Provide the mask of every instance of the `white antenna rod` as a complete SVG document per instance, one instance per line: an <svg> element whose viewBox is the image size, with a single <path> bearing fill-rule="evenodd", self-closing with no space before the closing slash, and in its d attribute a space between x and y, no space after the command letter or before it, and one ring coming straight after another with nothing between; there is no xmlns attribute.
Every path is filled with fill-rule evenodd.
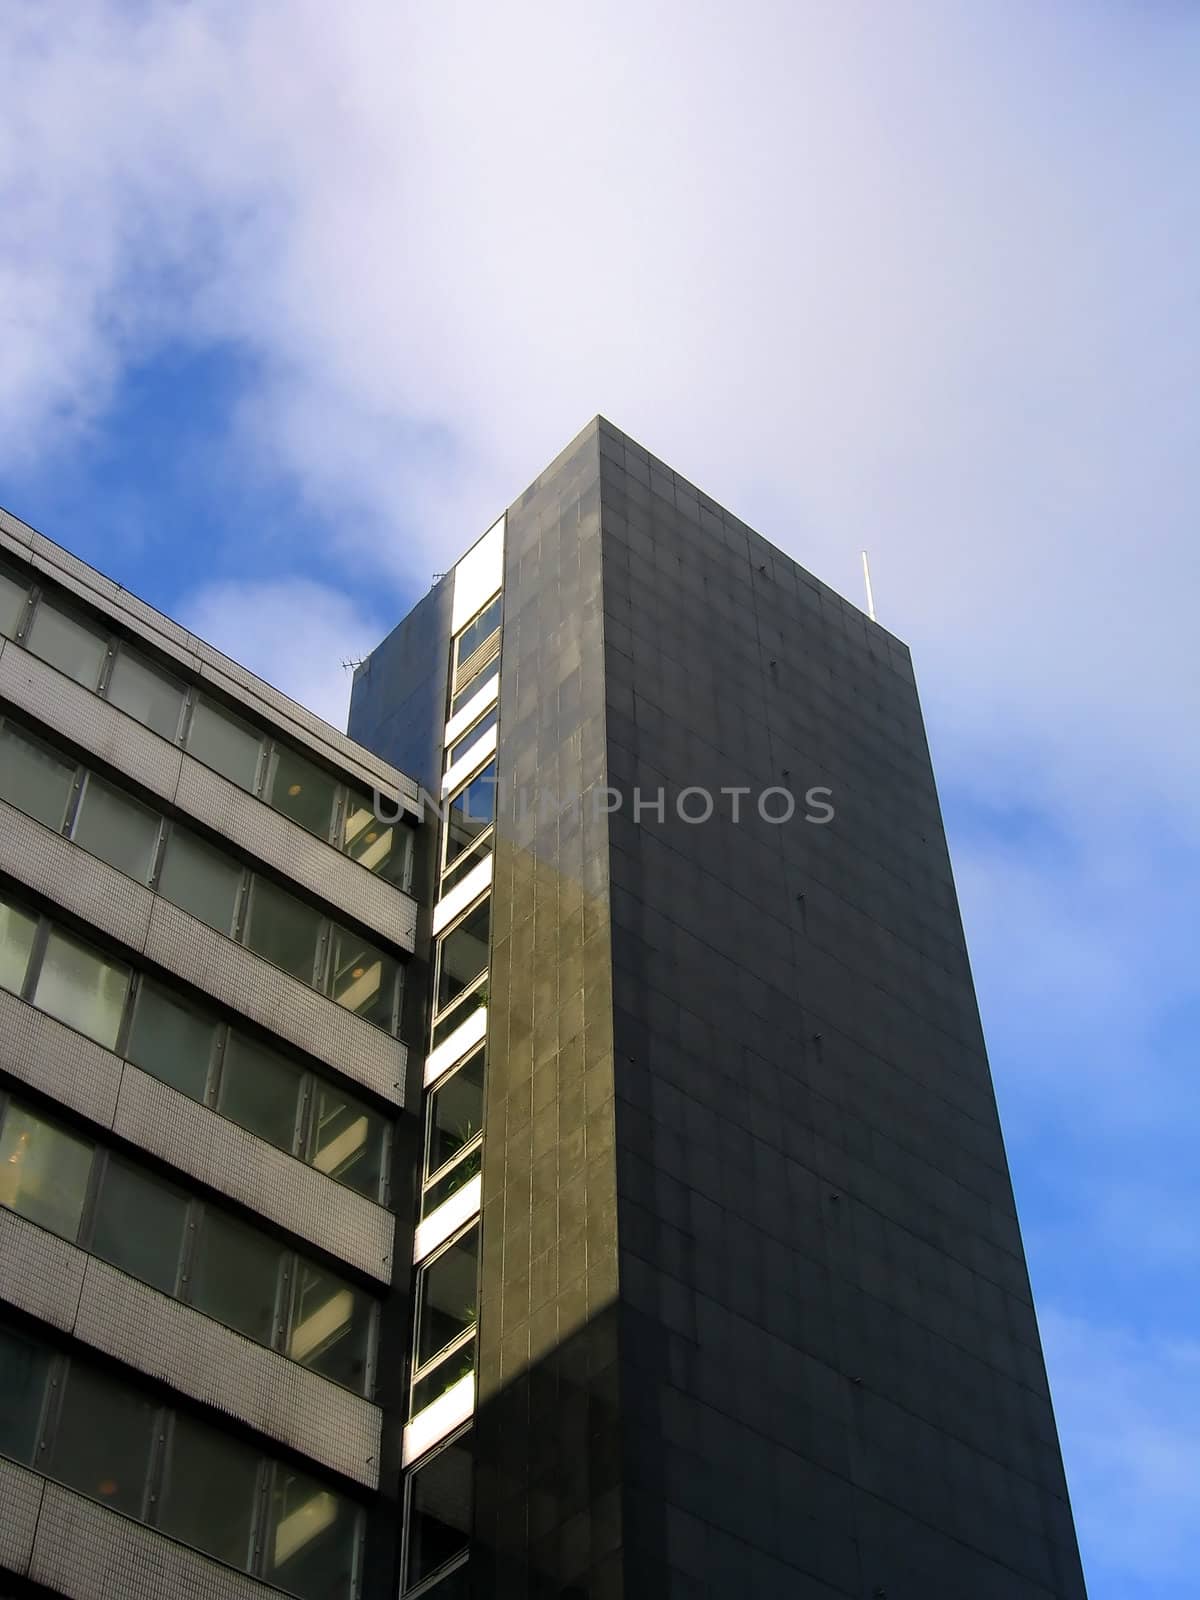
<svg viewBox="0 0 1200 1600"><path fill-rule="evenodd" d="M861 553L866 590L867 606L868 615L872 621L877 621L867 553L864 549Z"/></svg>

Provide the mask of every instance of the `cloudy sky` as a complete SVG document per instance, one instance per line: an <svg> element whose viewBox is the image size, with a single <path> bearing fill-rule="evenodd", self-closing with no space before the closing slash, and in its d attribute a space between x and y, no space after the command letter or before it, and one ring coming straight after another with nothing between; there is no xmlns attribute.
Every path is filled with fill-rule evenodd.
<svg viewBox="0 0 1200 1600"><path fill-rule="evenodd" d="M1195 1594L1200 1495L1197 891L1200 850L1196 592L1200 456L1200 8L1186 0L929 0L411 4L390 0L43 5L0 5L0 502L338 722L349 694L341 659L363 654L588 419L599 410L850 597L860 598L859 548L870 548L880 620L913 645L1022 1212L1092 1600L1178 1600Z"/></svg>

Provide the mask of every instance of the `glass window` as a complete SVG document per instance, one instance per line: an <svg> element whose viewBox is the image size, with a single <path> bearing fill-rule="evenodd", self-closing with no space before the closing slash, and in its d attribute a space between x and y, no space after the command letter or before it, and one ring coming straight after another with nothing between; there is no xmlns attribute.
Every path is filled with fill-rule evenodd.
<svg viewBox="0 0 1200 1600"><path fill-rule="evenodd" d="M468 1435L447 1445L409 1475L405 1579L407 1587L418 1584L468 1548L472 1525L473 1464Z"/></svg>
<svg viewBox="0 0 1200 1600"><path fill-rule="evenodd" d="M308 985L314 984L319 945L324 919L318 911L260 874L254 874L252 882L248 920L244 942L253 951Z"/></svg>
<svg viewBox="0 0 1200 1600"><path fill-rule="evenodd" d="M269 779L265 797L274 808L320 838L327 840L331 839L334 814L340 785L331 775L286 745L276 742L273 749Z"/></svg>
<svg viewBox="0 0 1200 1600"><path fill-rule="evenodd" d="M453 1075L439 1083L428 1098L428 1126L427 1173L432 1174L450 1161L475 1139L482 1128L484 1052L480 1048Z"/></svg>
<svg viewBox="0 0 1200 1600"><path fill-rule="evenodd" d="M50 1350L6 1328L0 1327L0 1454L31 1465L36 1454L51 1362Z"/></svg>
<svg viewBox="0 0 1200 1600"><path fill-rule="evenodd" d="M353 792L348 796L346 818L343 833L343 849L349 856L374 873L403 888L408 887L411 859L412 829L406 825L395 825L380 821L375 815L373 803L369 797Z"/></svg>
<svg viewBox="0 0 1200 1600"><path fill-rule="evenodd" d="M354 1503L330 1491L321 1484L277 1461L273 1466L269 1524L263 1574L266 1580L306 1600L348 1600L356 1581L359 1556L361 1515Z"/></svg>
<svg viewBox="0 0 1200 1600"><path fill-rule="evenodd" d="M450 710L451 715L457 714L469 700L496 677L499 672L499 656L494 656L483 668L464 684L452 698Z"/></svg>
<svg viewBox="0 0 1200 1600"><path fill-rule="evenodd" d="M28 586L4 570L0 568L0 634L15 638L21 622L28 596Z"/></svg>
<svg viewBox="0 0 1200 1600"><path fill-rule="evenodd" d="M23 987L28 967L29 959L37 929L37 918L4 900L0 900L0 986L19 995Z"/></svg>
<svg viewBox="0 0 1200 1600"><path fill-rule="evenodd" d="M13 724L6 722L0 728L0 797L23 812L57 831L63 827L77 772L77 764L66 759L40 742L29 738Z"/></svg>
<svg viewBox="0 0 1200 1600"><path fill-rule="evenodd" d="M158 1525L165 1533L236 1568L246 1571L252 1561L252 1537L260 1459L252 1449L185 1414L176 1413L172 1420L170 1449Z"/></svg>
<svg viewBox="0 0 1200 1600"><path fill-rule="evenodd" d="M438 945L437 1011L442 1011L485 972L488 963L491 901L489 896L448 933L440 938Z"/></svg>
<svg viewBox="0 0 1200 1600"><path fill-rule="evenodd" d="M315 1080L313 1091L314 1110L308 1161L318 1170L374 1200L379 1200L387 1141L387 1125L384 1118L330 1082Z"/></svg>
<svg viewBox="0 0 1200 1600"><path fill-rule="evenodd" d="M106 636L60 608L43 594L37 606L26 643L33 653L89 689L96 690L108 647Z"/></svg>
<svg viewBox="0 0 1200 1600"><path fill-rule="evenodd" d="M487 983L483 982L466 996L461 1002L434 1023L431 1038L431 1048L437 1046L467 1022L472 1013L485 1005L487 1000Z"/></svg>
<svg viewBox="0 0 1200 1600"><path fill-rule="evenodd" d="M94 1370L72 1362L68 1373L48 1471L51 1476L95 1500L134 1518L144 1518L147 1482L157 1409L135 1390L115 1382Z"/></svg>
<svg viewBox="0 0 1200 1600"><path fill-rule="evenodd" d="M89 773L72 833L73 840L82 847L120 871L142 883L148 883L152 872L161 823L160 815Z"/></svg>
<svg viewBox="0 0 1200 1600"><path fill-rule="evenodd" d="M484 831L493 825L495 818L496 794L496 764L493 760L479 772L471 782L452 799L447 811L446 836L446 865L450 864L463 851L469 848Z"/></svg>
<svg viewBox="0 0 1200 1600"><path fill-rule="evenodd" d="M351 930L335 927L333 931L333 998L341 1005L386 1031L394 1031L399 963Z"/></svg>
<svg viewBox="0 0 1200 1600"><path fill-rule="evenodd" d="M421 1269L418 1280L416 1366L421 1367L472 1327L476 1321L478 1228L473 1227Z"/></svg>
<svg viewBox="0 0 1200 1600"><path fill-rule="evenodd" d="M97 1255L141 1281L173 1296L177 1291L177 1279L187 1222L188 1196L150 1172L109 1155L106 1161L98 1193L90 1249Z"/></svg>
<svg viewBox="0 0 1200 1600"><path fill-rule="evenodd" d="M299 1067L243 1034L230 1031L222 1066L217 1109L224 1115L276 1147L291 1153L296 1149L297 1114L302 1074Z"/></svg>
<svg viewBox="0 0 1200 1600"><path fill-rule="evenodd" d="M130 980L129 969L57 929L51 929L34 994L34 1003L41 1009L111 1050L116 1046Z"/></svg>
<svg viewBox="0 0 1200 1600"><path fill-rule="evenodd" d="M421 1217L427 1216L482 1170L482 1144L480 1140L458 1160L443 1170L423 1191L421 1201Z"/></svg>
<svg viewBox="0 0 1200 1600"><path fill-rule="evenodd" d="M490 829L484 836L459 852L443 873L440 895L444 896L474 868L492 852L494 844L494 832Z"/></svg>
<svg viewBox="0 0 1200 1600"><path fill-rule="evenodd" d="M87 1191L94 1149L88 1141L16 1103L9 1102L0 1131L0 1204L70 1240L76 1239Z"/></svg>
<svg viewBox="0 0 1200 1600"><path fill-rule="evenodd" d="M253 792L257 782L262 739L258 733L209 700L198 697L193 709L185 747L191 755L241 787Z"/></svg>
<svg viewBox="0 0 1200 1600"><path fill-rule="evenodd" d="M270 1236L217 1209L206 1207L199 1228L188 1298L197 1309L263 1344L272 1344L275 1330L280 1272L285 1252L282 1246Z"/></svg>
<svg viewBox="0 0 1200 1600"><path fill-rule="evenodd" d="M194 1010L159 987L143 979L140 984L126 1053L129 1059L152 1075L198 1101L205 1099L210 1067L219 1024L212 1018Z"/></svg>
<svg viewBox="0 0 1200 1600"><path fill-rule="evenodd" d="M500 625L501 617L501 597L499 593L480 614L457 636L455 660L456 667L460 666L487 641Z"/></svg>
<svg viewBox="0 0 1200 1600"><path fill-rule="evenodd" d="M415 1416L439 1399L456 1384L475 1370L476 1341L473 1337L430 1365L412 1385L411 1415Z"/></svg>
<svg viewBox="0 0 1200 1600"><path fill-rule="evenodd" d="M447 769L469 751L471 747L496 725L498 720L498 710L494 705L491 710L464 735L446 751L446 763Z"/></svg>
<svg viewBox="0 0 1200 1600"><path fill-rule="evenodd" d="M116 657L105 693L107 700L171 742L177 741L185 693L181 684L140 657L122 644Z"/></svg>
<svg viewBox="0 0 1200 1600"><path fill-rule="evenodd" d="M232 936L244 872L240 864L177 824L169 829L157 889L163 897L223 934Z"/></svg>
<svg viewBox="0 0 1200 1600"><path fill-rule="evenodd" d="M315 1264L301 1259L297 1261L292 1318L287 1353L292 1359L361 1394L367 1392L373 1301L366 1295Z"/></svg>

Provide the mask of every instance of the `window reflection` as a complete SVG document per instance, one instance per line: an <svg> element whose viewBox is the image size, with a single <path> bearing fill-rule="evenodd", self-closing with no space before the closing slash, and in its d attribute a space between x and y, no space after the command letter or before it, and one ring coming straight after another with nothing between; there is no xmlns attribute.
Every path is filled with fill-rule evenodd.
<svg viewBox="0 0 1200 1600"><path fill-rule="evenodd" d="M488 962L491 902L490 895L439 941L437 956L437 981L436 1008L440 1012L453 1002L485 972Z"/></svg>
<svg viewBox="0 0 1200 1600"><path fill-rule="evenodd" d="M49 935L34 994L34 1005L110 1049L114 1048L118 1037L130 978L129 969L108 959L92 948L54 928Z"/></svg>
<svg viewBox="0 0 1200 1600"><path fill-rule="evenodd" d="M43 596L39 602L26 641L27 647L35 654L52 666L92 690L96 689L107 652L108 638Z"/></svg>
<svg viewBox="0 0 1200 1600"><path fill-rule="evenodd" d="M28 1109L10 1103L0 1130L0 1204L70 1241L76 1239L86 1197L94 1153L94 1145Z"/></svg>
<svg viewBox="0 0 1200 1600"><path fill-rule="evenodd" d="M39 741L31 738L9 721L0 726L0 798L56 831L62 829L79 767Z"/></svg>

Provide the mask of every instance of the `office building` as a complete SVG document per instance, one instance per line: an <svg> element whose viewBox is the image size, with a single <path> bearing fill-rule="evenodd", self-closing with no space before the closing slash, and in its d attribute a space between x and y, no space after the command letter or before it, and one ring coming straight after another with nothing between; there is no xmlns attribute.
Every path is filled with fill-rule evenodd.
<svg viewBox="0 0 1200 1600"><path fill-rule="evenodd" d="M1016 1215L910 660L896 639L602 419L595 419L356 669L349 735L337 732L9 516L0 521L0 1052L0 1495L15 1509L0 1536L0 1595L127 1596L627 1600L743 1595L783 1600L1081 1600L1084 1590Z"/></svg>

